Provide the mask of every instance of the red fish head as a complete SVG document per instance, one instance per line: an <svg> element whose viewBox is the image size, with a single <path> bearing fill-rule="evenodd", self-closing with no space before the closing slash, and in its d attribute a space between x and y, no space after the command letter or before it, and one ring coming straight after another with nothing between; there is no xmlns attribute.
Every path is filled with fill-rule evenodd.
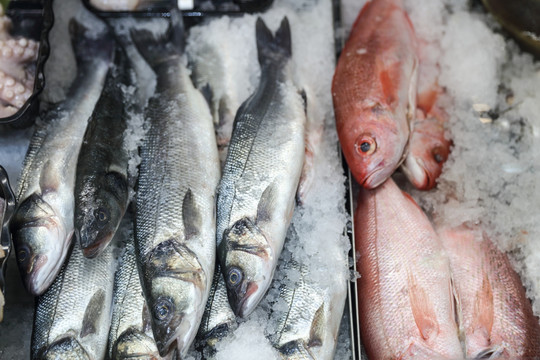
<svg viewBox="0 0 540 360"><path fill-rule="evenodd" d="M444 133L444 129L440 121L434 118L429 118L417 125L411 137L409 153L405 161L404 167L404 171L415 187L421 190L428 190L434 187L437 179L440 175L444 164L448 158L450 151L451 141L445 138Z"/></svg>
<svg viewBox="0 0 540 360"><path fill-rule="evenodd" d="M392 118L392 114L385 110L371 108L361 111L358 116L360 121L355 122L355 126L338 127L338 133L345 157L353 175L357 182L367 189L372 189L383 183L401 163L408 136L404 131L400 131ZM353 122L345 122L348 126Z"/></svg>

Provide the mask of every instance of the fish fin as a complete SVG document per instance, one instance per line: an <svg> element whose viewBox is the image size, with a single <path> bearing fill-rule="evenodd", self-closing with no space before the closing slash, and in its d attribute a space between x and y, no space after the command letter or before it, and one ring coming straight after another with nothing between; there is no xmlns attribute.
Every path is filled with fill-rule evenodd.
<svg viewBox="0 0 540 360"><path fill-rule="evenodd" d="M327 321L325 317L324 307L324 303L320 305L320 306L315 313L311 325L310 330L310 334L309 338L308 347L319 347L323 345L324 333L325 333Z"/></svg>
<svg viewBox="0 0 540 360"><path fill-rule="evenodd" d="M94 61L96 59L100 59L104 61L113 62L115 43L114 39L109 30L101 32L97 37L90 34L91 30L73 18L69 21L69 31L74 52L78 64Z"/></svg>
<svg viewBox="0 0 540 360"><path fill-rule="evenodd" d="M305 89L300 89L302 90L298 90L298 92L302 99L303 103L304 112L307 118L308 111L308 107L307 109L308 103L308 98Z"/></svg>
<svg viewBox="0 0 540 360"><path fill-rule="evenodd" d="M413 120L415 116L417 107L417 89L418 59L415 60L411 77L411 80L409 84L408 96L407 115L407 120L409 124L409 128L412 132L412 126Z"/></svg>
<svg viewBox="0 0 540 360"><path fill-rule="evenodd" d="M161 62L172 56L178 56L183 54L184 46L184 27L181 12L176 7L171 12L171 22L167 30L163 33L157 34L145 29L130 29L131 38L137 49L141 55L148 63L152 68Z"/></svg>
<svg viewBox="0 0 540 360"><path fill-rule="evenodd" d="M290 26L287 17L284 17L274 37L263 20L259 17L256 23L256 36L259 64L264 65L275 63L280 63L285 61L292 56Z"/></svg>
<svg viewBox="0 0 540 360"><path fill-rule="evenodd" d="M200 234L200 229L202 226L202 217L197 206L191 189L188 189L183 200L182 209L182 214L184 227L185 237L187 239L189 239Z"/></svg>
<svg viewBox="0 0 540 360"><path fill-rule="evenodd" d="M499 346L494 346L490 348L487 348L482 350L472 357L472 359L489 359L508 358L509 354L507 354L507 353L502 345L497 345ZM505 354L508 356L503 356Z"/></svg>
<svg viewBox="0 0 540 360"><path fill-rule="evenodd" d="M466 338L465 330L463 325L464 323L462 309L461 304L461 300L454 284L454 280L451 274L450 284L451 282L452 307L455 321L458 327L458 336L461 342L465 343Z"/></svg>
<svg viewBox="0 0 540 360"><path fill-rule="evenodd" d="M273 181L264 191L259 201L257 209L257 215L255 223L258 224L264 222L270 222L273 216L274 211L276 204L276 199L278 195L278 191L277 187Z"/></svg>
<svg viewBox="0 0 540 360"><path fill-rule="evenodd" d="M315 124L315 121L308 121L307 130L305 134L305 152L304 161L297 191L296 198L298 204L303 204L305 200L312 188L312 186L315 181L314 160L321 143L324 130L324 125L321 123Z"/></svg>
<svg viewBox="0 0 540 360"><path fill-rule="evenodd" d="M397 90L395 80L394 82L393 77L389 70L382 70L379 75L379 80L382 87L382 91L384 95L384 98L388 104L393 104L397 100L396 97Z"/></svg>
<svg viewBox="0 0 540 360"><path fill-rule="evenodd" d="M424 289L417 284L416 279L413 274L409 273L408 276L408 289L411 308L415 322L420 333L420 334L424 340L428 340L437 334L439 330L439 326L433 306L428 297Z"/></svg>
<svg viewBox="0 0 540 360"><path fill-rule="evenodd" d="M493 291L486 271L483 269L483 273L482 286L480 290L476 295L474 306L474 316L472 321L472 325L475 336L481 336L488 345L491 337L491 332L494 320L494 314Z"/></svg>
<svg viewBox="0 0 540 360"><path fill-rule="evenodd" d="M200 87L200 91L207 103L210 109L212 109L214 108L213 103L213 92L211 87L210 86L208 83L201 88Z"/></svg>
<svg viewBox="0 0 540 360"><path fill-rule="evenodd" d="M60 185L60 179L57 175L57 170L56 172L54 168L55 166L52 160L48 160L43 166L40 177L39 182L41 193L44 194L55 189L58 189Z"/></svg>
<svg viewBox="0 0 540 360"><path fill-rule="evenodd" d="M87 305L83 319L80 335L81 339L88 335L93 334L97 331L105 302L105 293L103 289L99 289L94 294Z"/></svg>

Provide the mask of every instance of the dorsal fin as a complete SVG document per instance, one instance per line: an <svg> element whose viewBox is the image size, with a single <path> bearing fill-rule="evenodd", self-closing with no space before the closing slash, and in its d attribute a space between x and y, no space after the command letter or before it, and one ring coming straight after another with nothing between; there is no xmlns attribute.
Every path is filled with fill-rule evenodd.
<svg viewBox="0 0 540 360"><path fill-rule="evenodd" d="M408 277L408 289L411 308L416 324L420 334L424 340L427 340L438 333L439 327L433 305L430 301L424 289L417 284L416 279L413 274L409 272Z"/></svg>
<svg viewBox="0 0 540 360"><path fill-rule="evenodd" d="M98 324L101 318L101 314L105 304L105 293L103 289L99 289L94 294L90 300L86 308L81 329L80 337L83 338L88 335L96 332L98 328Z"/></svg>

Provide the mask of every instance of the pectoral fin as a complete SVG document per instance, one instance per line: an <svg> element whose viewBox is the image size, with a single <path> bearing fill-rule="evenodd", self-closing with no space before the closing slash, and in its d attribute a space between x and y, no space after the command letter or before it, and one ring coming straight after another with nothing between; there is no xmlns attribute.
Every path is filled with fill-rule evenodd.
<svg viewBox="0 0 540 360"><path fill-rule="evenodd" d="M425 341L436 335L439 330L439 326L433 306L425 290L418 285L413 274L409 273L408 278L410 304L414 319L420 334Z"/></svg>
<svg viewBox="0 0 540 360"><path fill-rule="evenodd" d="M257 209L257 213L256 224L263 222L271 222L276 205L278 193L277 185L273 182L269 185L268 185L261 196Z"/></svg>
<svg viewBox="0 0 540 360"><path fill-rule="evenodd" d="M183 222L184 224L185 238L189 239L200 234L200 230L202 225L202 217L197 207L191 188L186 193L183 201L182 210Z"/></svg>
<svg viewBox="0 0 540 360"><path fill-rule="evenodd" d="M88 335L92 334L96 332L98 328L98 324L100 320L105 303L105 294L104 290L100 289L92 296L86 308L81 329L80 337L83 338Z"/></svg>

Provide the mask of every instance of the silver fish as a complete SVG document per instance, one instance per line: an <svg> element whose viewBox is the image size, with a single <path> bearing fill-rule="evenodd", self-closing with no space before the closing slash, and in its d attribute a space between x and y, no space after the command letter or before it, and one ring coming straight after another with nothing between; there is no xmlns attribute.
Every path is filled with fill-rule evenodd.
<svg viewBox="0 0 540 360"><path fill-rule="evenodd" d="M137 259L140 265L143 289L150 313L153 332L160 355L165 356L173 347L177 348L180 356L184 356L195 336L208 298L214 272L215 252L215 191L219 178L220 167L212 119L207 103L201 93L194 88L183 60L183 28L180 14L174 11L171 17L170 39L165 36L157 38L147 30L131 30L132 38L139 51L157 75L156 94L149 101L145 116L150 126L142 145L136 205L135 234Z"/></svg>
<svg viewBox="0 0 540 360"><path fill-rule="evenodd" d="M203 351L207 358L214 354L216 344L237 327L236 317L230 306L228 300L226 287L220 269L219 263L217 262L212 286L197 336L197 347Z"/></svg>
<svg viewBox="0 0 540 360"><path fill-rule="evenodd" d="M150 321L150 317L142 291L136 260L133 235L127 237L124 253L120 259L119 267L115 275L113 297L113 312L109 334L108 351L108 358L115 360L140 358L141 359L169 359L160 357L152 333Z"/></svg>
<svg viewBox="0 0 540 360"><path fill-rule="evenodd" d="M108 247L97 259L88 259L83 256L80 246L76 245L73 250L69 259L57 278L46 292L37 299L34 320L31 348L32 359L78 359L93 360L102 359L105 355L110 322L114 274L116 265L112 247Z"/></svg>
<svg viewBox="0 0 540 360"><path fill-rule="evenodd" d="M48 112L42 124L38 125L32 139L25 159L18 192L18 207L11 223L11 229L20 271L28 291L35 295L42 294L54 280L66 258L74 230L74 193L76 162L88 120L101 93L106 75L111 62L114 45L109 34L104 32L98 39L85 36L86 29L72 19L70 27L74 49L77 59L78 73L69 92L70 96L53 110Z"/></svg>
<svg viewBox="0 0 540 360"><path fill-rule="evenodd" d="M298 360L305 359L316 360L333 359L337 342L337 338L347 292L346 290L347 282L345 278L335 282L335 286L331 289L321 287L310 278L307 266L294 261L283 264L284 270L297 272L301 275L298 280L294 282L288 279L282 283L279 289L280 298L287 304L288 310L280 313L275 333L270 334L269 338L280 353L281 358Z"/></svg>
<svg viewBox="0 0 540 360"><path fill-rule="evenodd" d="M305 116L305 103L292 82L290 67L291 48L289 23L285 17L274 37L261 19L257 20L256 31L261 77L258 89L242 104L236 116L229 150L218 190L217 205L217 233L218 255L227 288L229 302L236 315L242 317L249 315L260 301L270 285L292 215L294 207L294 201L304 160Z"/></svg>
<svg viewBox="0 0 540 360"><path fill-rule="evenodd" d="M75 228L79 236L79 240L85 256L91 258L96 257L111 241L127 208L129 195L127 173L129 155L124 144L124 137L127 126L129 100L123 88L131 84L130 68L122 48L118 47L115 56L115 66L109 70L103 91L90 118L78 158L75 188Z"/></svg>

